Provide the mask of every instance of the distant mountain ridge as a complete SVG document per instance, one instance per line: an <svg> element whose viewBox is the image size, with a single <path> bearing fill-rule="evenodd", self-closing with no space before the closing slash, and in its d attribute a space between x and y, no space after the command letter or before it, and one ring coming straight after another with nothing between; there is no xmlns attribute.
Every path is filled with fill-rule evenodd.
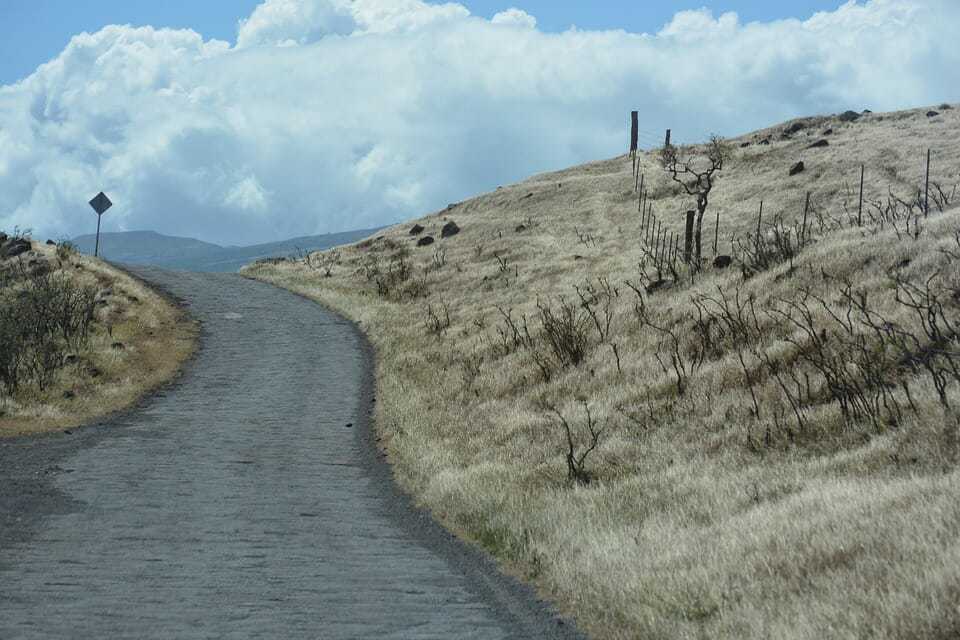
<svg viewBox="0 0 960 640"><path fill-rule="evenodd" d="M311 251L327 249L338 245L356 242L376 232L380 228L374 228L311 236L303 236L282 241L239 247L223 246L186 237L169 236L152 231L137 231L106 233L100 234L100 256L112 262L153 265L169 269L208 272L232 272L260 258L287 256L300 250ZM82 253L93 255L96 237L91 234L76 237L72 241Z"/></svg>

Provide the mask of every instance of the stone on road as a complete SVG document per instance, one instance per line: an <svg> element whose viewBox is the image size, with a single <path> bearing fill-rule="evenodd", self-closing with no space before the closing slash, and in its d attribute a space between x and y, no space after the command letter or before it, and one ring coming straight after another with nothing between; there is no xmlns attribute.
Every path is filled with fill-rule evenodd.
<svg viewBox="0 0 960 640"><path fill-rule="evenodd" d="M571 626L562 624L521 585L496 573L489 560L448 536L393 486L387 465L378 458L368 425L372 392L370 352L354 327L314 303L273 287L231 274L187 274L144 268L133 271L185 301L203 324L201 348L178 381L134 409L99 426L62 434L0 442L0 638L155 637L478 639L577 637Z"/></svg>

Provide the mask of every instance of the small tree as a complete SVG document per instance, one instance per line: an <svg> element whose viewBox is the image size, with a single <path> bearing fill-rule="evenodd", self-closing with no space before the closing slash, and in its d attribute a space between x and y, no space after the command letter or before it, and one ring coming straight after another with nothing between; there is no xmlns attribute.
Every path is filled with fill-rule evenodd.
<svg viewBox="0 0 960 640"><path fill-rule="evenodd" d="M660 160L662 166L670 175L673 181L682 186L686 193L697 198L697 210L695 228L695 262L697 270L701 267L702 223L708 204L710 193L714 185L716 173L722 169L724 164L730 158L730 148L722 138L714 134L705 147L693 148L684 153L676 146L668 144L661 149Z"/></svg>

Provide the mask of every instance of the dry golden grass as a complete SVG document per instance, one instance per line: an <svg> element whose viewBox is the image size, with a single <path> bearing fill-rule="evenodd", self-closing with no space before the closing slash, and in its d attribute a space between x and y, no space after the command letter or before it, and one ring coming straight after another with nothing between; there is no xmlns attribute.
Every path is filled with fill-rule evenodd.
<svg viewBox="0 0 960 640"><path fill-rule="evenodd" d="M713 194L705 228L706 254L712 258L713 213L721 211L720 254L753 231L761 198L767 220L781 212L787 224L800 219L806 192L811 191L813 242L795 257L745 279L738 267L682 272L672 286L642 295L647 320L675 331L688 380L681 396L669 361L671 341L639 321L636 296L624 282L641 283L642 241L629 159L623 156L537 177L455 205L418 221L438 242L417 248L406 223L361 243L298 261L254 264L245 273L311 297L358 322L377 349L377 424L399 482L450 529L492 551L505 569L526 578L597 638L956 638L960 632L960 388L951 378L942 403L927 375L895 362L885 388L898 409L881 410L877 420L847 420L814 369L802 361L810 346L801 333L763 311L798 299L803 288L829 302L826 309L811 301L813 323L822 330L840 331L825 309L838 310L842 281L848 278L886 322L920 333L920 317L896 302L891 268L917 283L938 269L955 295L960 282L959 207L931 213L917 239L887 225L852 226L843 218L856 208L860 161L866 163L866 199L916 195L927 145L934 149L932 177L950 190L960 179L960 109L928 119L923 110L865 116L853 124L819 117L791 139L780 139L781 126L732 140L735 151ZM587 319L588 348L581 364L542 371L546 348L536 304L556 306L599 277L609 280L613 317L609 339L602 342ZM696 296L732 296L739 287L743 299L754 299L762 335L741 343L727 336L697 365ZM654 210L669 229L680 233L689 198L680 195L649 152L640 157ZM563 423L548 407L554 407L570 424L577 454L587 446L586 407L603 434L583 465L593 481L586 485L568 481ZM772 372L810 376L814 390L801 399L802 425ZM531 338L515 349L498 306L528 326ZM946 319L960 321L960 300L943 298ZM757 416L738 351L743 354L761 412ZM441 241L439 231L449 218L463 230ZM788 178L788 168L802 158L807 171ZM770 145L739 146L770 135ZM852 363L845 369L856 380L863 370ZM823 136L829 147L805 149ZM946 350L958 356L955 337Z"/></svg>
<svg viewBox="0 0 960 640"><path fill-rule="evenodd" d="M75 353L75 362L62 367L51 386L41 391L34 385L24 385L11 397L0 394L0 437L20 436L76 427L131 406L147 393L172 379L194 351L198 334L196 323L172 302L136 279L98 259L74 254L65 261L58 259L55 247L33 242L33 251L11 260L44 261L75 283L96 287L101 302L96 306L95 319L88 343Z"/></svg>

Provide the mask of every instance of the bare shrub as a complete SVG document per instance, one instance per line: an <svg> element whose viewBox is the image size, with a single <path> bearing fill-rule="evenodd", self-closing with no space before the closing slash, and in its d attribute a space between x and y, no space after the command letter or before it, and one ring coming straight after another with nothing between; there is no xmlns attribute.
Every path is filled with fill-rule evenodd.
<svg viewBox="0 0 960 640"><path fill-rule="evenodd" d="M501 317L497 330L503 354L506 355L520 348L533 348L534 341L529 330L526 315L522 316L519 322L513 318L512 309L505 309L498 305L496 308Z"/></svg>
<svg viewBox="0 0 960 640"><path fill-rule="evenodd" d="M377 287L378 295L385 298L394 297L402 297L403 293L401 286L412 276L413 268L408 259L406 253L399 252L391 258L386 271L380 271L377 263L377 273L373 276Z"/></svg>
<svg viewBox="0 0 960 640"><path fill-rule="evenodd" d="M463 381L466 388L471 388L478 377L480 376L484 358L481 353L475 352L474 353L461 355L457 360L460 367Z"/></svg>
<svg viewBox="0 0 960 640"><path fill-rule="evenodd" d="M78 255L79 252L75 244L66 239L58 241L56 248L56 257L62 262L67 262L72 258Z"/></svg>
<svg viewBox="0 0 960 640"><path fill-rule="evenodd" d="M439 337L451 326L451 322L449 306L445 302L441 300L438 306L435 308L432 303L427 305L426 311L427 317L425 323L428 333L435 335Z"/></svg>
<svg viewBox="0 0 960 640"><path fill-rule="evenodd" d="M589 347L589 337L590 315L580 306L560 296L555 305L538 300L537 304L538 314L541 325L541 334L549 349L558 368L579 365L583 360Z"/></svg>
<svg viewBox="0 0 960 640"><path fill-rule="evenodd" d="M593 474L585 466L587 457L598 447L604 429L598 428L586 401L581 401L586 417L586 430L589 437L585 445L575 442L574 431L568 421L557 408L546 402L542 403L543 409L549 411L557 418L559 426L563 427L567 451L565 457L568 473L567 477L569 481L582 485L588 485L593 478Z"/></svg>
<svg viewBox="0 0 960 640"><path fill-rule="evenodd" d="M430 268L435 271L441 270L446 264L446 259L447 253L445 249L441 248L435 251L432 257Z"/></svg>
<svg viewBox="0 0 960 640"><path fill-rule="evenodd" d="M674 379L677 395L683 396L688 386L688 382L692 367L689 361L684 355L681 345L681 339L683 327L675 324L667 319L654 318L649 307L642 305L635 308L640 326L652 329L660 338L657 343L657 348L654 355L665 377Z"/></svg>
<svg viewBox="0 0 960 640"><path fill-rule="evenodd" d="M766 226L766 230L760 229L743 239L734 238L734 250L743 276L747 278L784 262L790 262L790 269L792 273L794 260L800 252L810 243L809 235L798 220L791 225L784 223L782 214L777 214Z"/></svg>
<svg viewBox="0 0 960 640"><path fill-rule="evenodd" d="M595 285L589 282L582 286L574 287L580 301L581 308L585 311L593 323L601 342L607 342L610 336L612 322L615 315L613 304L619 292L612 288L607 279L601 276Z"/></svg>

